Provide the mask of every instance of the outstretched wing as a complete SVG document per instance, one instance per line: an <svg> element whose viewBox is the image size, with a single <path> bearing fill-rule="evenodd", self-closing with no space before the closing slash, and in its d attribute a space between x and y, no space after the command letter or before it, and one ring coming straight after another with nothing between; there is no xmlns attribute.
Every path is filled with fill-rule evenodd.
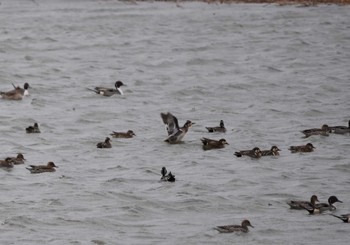
<svg viewBox="0 0 350 245"><path fill-rule="evenodd" d="M169 112L167 113L162 113L160 114L164 124L166 125L166 129L168 133L168 135L172 135L178 131L179 131L178 121L177 118L170 113Z"/></svg>

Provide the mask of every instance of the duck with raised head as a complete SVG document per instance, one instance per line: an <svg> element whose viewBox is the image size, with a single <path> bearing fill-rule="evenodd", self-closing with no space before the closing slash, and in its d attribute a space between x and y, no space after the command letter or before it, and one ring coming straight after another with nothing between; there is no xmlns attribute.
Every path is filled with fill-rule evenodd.
<svg viewBox="0 0 350 245"><path fill-rule="evenodd" d="M114 132L110 134L112 137L117 138L134 138L132 137L137 135L131 130L126 131L128 132L120 132L112 131Z"/></svg>
<svg viewBox="0 0 350 245"><path fill-rule="evenodd" d="M23 155L22 153L18 153L16 157L10 157L11 164L12 163L15 165L24 164L24 163L26 160Z"/></svg>
<svg viewBox="0 0 350 245"><path fill-rule="evenodd" d="M343 203L335 196L330 196L328 199L328 203L321 203L315 204L315 205L311 207L307 205L302 205L303 208L307 210L310 214L317 214L321 213L325 211L332 211L336 210L336 208L333 204L336 202L338 202Z"/></svg>
<svg viewBox="0 0 350 245"><path fill-rule="evenodd" d="M215 140L203 137L201 140L203 144L202 149L203 147L203 151L204 150L218 149L223 148L226 146L224 145L229 145L227 141L224 139L223 138L219 140Z"/></svg>
<svg viewBox="0 0 350 245"><path fill-rule="evenodd" d="M167 169L164 167L162 167L161 172L162 176L160 180L163 181L171 182L175 182L175 175L173 175L170 171L168 175L167 173Z"/></svg>
<svg viewBox="0 0 350 245"><path fill-rule="evenodd" d="M240 157L244 156L248 156L252 158L260 158L262 156L262 152L261 151L258 147L255 147L251 150L245 150L239 151L234 153L235 156Z"/></svg>
<svg viewBox="0 0 350 245"><path fill-rule="evenodd" d="M121 81L116 81L115 84L115 90L114 88L100 87L96 87L93 89L87 88L87 89L96 93L104 96L109 97L115 94L118 94L123 95L123 90L122 92L121 86L125 86L125 84Z"/></svg>
<svg viewBox="0 0 350 245"><path fill-rule="evenodd" d="M215 127L206 127L207 131L208 129L208 132L212 133L210 132L226 132L226 129L224 125L224 121L222 120L220 120L220 125Z"/></svg>
<svg viewBox="0 0 350 245"><path fill-rule="evenodd" d="M248 226L254 228L254 226L252 226L249 220L246 219L242 221L241 225L232 225L218 226L213 229L215 229L221 233L225 233L240 232L246 233L249 232Z"/></svg>
<svg viewBox="0 0 350 245"><path fill-rule="evenodd" d="M104 142L100 142L96 145L98 149L99 148L110 148L112 147L111 143L111 139L108 137L107 136Z"/></svg>
<svg viewBox="0 0 350 245"><path fill-rule="evenodd" d="M262 156L277 156L281 155L279 153L279 151L282 151L276 146L272 146L270 150L262 150L261 152Z"/></svg>
<svg viewBox="0 0 350 245"><path fill-rule="evenodd" d="M34 125L32 126L27 127L26 129L26 133L41 133L39 128L38 123L34 123Z"/></svg>
<svg viewBox="0 0 350 245"><path fill-rule="evenodd" d="M12 158L8 157L4 160L0 160L0 168L13 168L14 165L13 164L11 161L11 159Z"/></svg>
<svg viewBox="0 0 350 245"><path fill-rule="evenodd" d="M343 214L339 216L332 214L331 215L337 218L342 220L342 221L346 223L350 223L350 213L348 214Z"/></svg>
<svg viewBox="0 0 350 245"><path fill-rule="evenodd" d="M168 133L168 138L163 141L173 144L181 142L181 141L187 132L190 127L196 123L194 123L188 120L185 123L183 127L179 127L177 118L170 113L166 113L162 113L160 114L164 124L166 125L166 129Z"/></svg>
<svg viewBox="0 0 350 245"><path fill-rule="evenodd" d="M330 131L331 133L331 129L327 124L323 124L321 128L316 128L308 129L301 131L305 136L305 138L307 138L313 135L316 135L329 136Z"/></svg>
<svg viewBox="0 0 350 245"><path fill-rule="evenodd" d="M25 168L27 169L32 173L34 174L39 173L49 172L53 172L57 171L54 169L59 167L55 165L54 162L51 161L46 164L48 165L30 165L30 168Z"/></svg>
<svg viewBox="0 0 350 245"><path fill-rule="evenodd" d="M292 209L302 210L307 206L311 207L311 208L315 206L316 202L319 202L318 197L316 195L312 195L310 199L310 203L309 201L291 200L288 202L287 203L290 207Z"/></svg>
<svg viewBox="0 0 350 245"><path fill-rule="evenodd" d="M331 126L330 128L332 133L339 134L346 134L350 133L350 121L349 119L348 126Z"/></svg>
<svg viewBox="0 0 350 245"><path fill-rule="evenodd" d="M28 96L29 94L29 93L28 89L31 88L28 83L24 83L24 85L22 89L20 86L15 86L12 82L12 84L14 88L14 89L18 89L22 95L23 96Z"/></svg>
<svg viewBox="0 0 350 245"><path fill-rule="evenodd" d="M307 145L291 146L290 145L289 151L290 149L291 153L296 153L300 152L298 153L309 152L313 152L316 148L310 143L305 144Z"/></svg>

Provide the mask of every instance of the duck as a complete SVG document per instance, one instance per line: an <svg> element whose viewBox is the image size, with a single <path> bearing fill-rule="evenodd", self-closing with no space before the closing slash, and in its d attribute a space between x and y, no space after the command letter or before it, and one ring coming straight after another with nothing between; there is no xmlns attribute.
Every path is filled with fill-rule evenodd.
<svg viewBox="0 0 350 245"><path fill-rule="evenodd" d="M343 214L339 216L332 214L331 215L342 220L342 221L346 223L350 223L350 213L348 214Z"/></svg>
<svg viewBox="0 0 350 245"><path fill-rule="evenodd" d="M14 166L12 162L11 163L11 159L12 158L8 157L4 160L0 160L0 167L3 168L13 168Z"/></svg>
<svg viewBox="0 0 350 245"><path fill-rule="evenodd" d="M163 141L173 144L180 143L183 138L188 131L188 130L191 126L195 124L189 120L187 120L183 126L184 127L179 127L177 118L170 113L166 113L162 113L160 114L164 124L166 125L166 129L168 133L168 138Z"/></svg>
<svg viewBox="0 0 350 245"><path fill-rule="evenodd" d="M114 132L110 134L112 137L117 138L132 138L132 137L137 135L131 130L126 131L128 132L118 132L112 131Z"/></svg>
<svg viewBox="0 0 350 245"><path fill-rule="evenodd" d="M110 142L111 142L111 139L108 137L107 136L104 142L100 142L97 144L97 148L111 148L112 146Z"/></svg>
<svg viewBox="0 0 350 245"><path fill-rule="evenodd" d="M278 147L274 145L275 146L272 146L270 150L265 150L261 151L261 155L264 156L277 156L281 155L279 153L279 151L281 151Z"/></svg>
<svg viewBox="0 0 350 245"><path fill-rule="evenodd" d="M292 200L286 203L290 206L291 209L303 210L305 208L302 206L307 206L314 207L316 202L319 202L318 197L316 195L312 195L310 199L310 202L306 201L294 200Z"/></svg>
<svg viewBox="0 0 350 245"><path fill-rule="evenodd" d="M219 140L215 140L203 137L201 140L203 144L203 150L207 150L216 149L224 148L225 146L230 144L224 139L223 138Z"/></svg>
<svg viewBox="0 0 350 245"><path fill-rule="evenodd" d="M235 152L234 155L238 157L247 156L251 157L252 158L260 158L262 156L262 152L261 151L258 147L255 147L251 150L246 150Z"/></svg>
<svg viewBox="0 0 350 245"><path fill-rule="evenodd" d="M291 146L290 145L289 151L290 149L291 153L304 152L313 152L316 148L310 143L305 144L307 145Z"/></svg>
<svg viewBox="0 0 350 245"><path fill-rule="evenodd" d="M164 167L162 167L161 172L162 176L160 180L163 181L171 182L175 182L175 175L173 175L170 171L168 175L167 173L167 169Z"/></svg>
<svg viewBox="0 0 350 245"><path fill-rule="evenodd" d="M18 87L13 90L6 92L1 92L0 90L0 96L2 99L11 100L22 100L23 96L23 95L20 88Z"/></svg>
<svg viewBox="0 0 350 245"><path fill-rule="evenodd" d="M55 165L54 162L51 161L46 164L48 165L30 165L30 168L25 168L27 169L32 173L34 174L39 173L49 172L53 172L57 171L54 169L59 167Z"/></svg>
<svg viewBox="0 0 350 245"><path fill-rule="evenodd" d="M332 133L339 134L345 134L350 133L350 121L349 119L348 126L331 126L330 128Z"/></svg>
<svg viewBox="0 0 350 245"><path fill-rule="evenodd" d="M11 163L13 163L15 165L24 164L25 160L26 160L23 155L22 153L18 153L16 157L11 157L10 159Z"/></svg>
<svg viewBox="0 0 350 245"><path fill-rule="evenodd" d="M329 136L329 134L331 131L330 127L326 124L325 124L320 128L316 128L308 129L301 131L305 136L305 138L307 138L313 135L316 135Z"/></svg>
<svg viewBox="0 0 350 245"><path fill-rule="evenodd" d="M225 233L240 232L246 233L249 232L248 226L254 228L254 226L252 226L249 220L246 219L242 221L241 225L232 225L218 226L213 229L215 229L221 233Z"/></svg>
<svg viewBox="0 0 350 245"><path fill-rule="evenodd" d="M34 123L34 125L32 126L27 127L26 129L26 133L40 133L40 129L39 128L38 123Z"/></svg>
<svg viewBox="0 0 350 245"><path fill-rule="evenodd" d="M336 202L338 202L343 203L335 196L330 196L328 199L328 203L320 203L313 205L315 206L302 205L303 208L307 210L310 214L317 214L321 213L325 211L332 211L336 210L336 208L333 204Z"/></svg>
<svg viewBox="0 0 350 245"><path fill-rule="evenodd" d="M115 90L114 88L100 87L96 87L93 89L88 88L88 90L95 92L97 94L103 95L104 96L109 97L115 94L118 94L123 95L123 92L120 87L126 85L121 81L116 81L115 84Z"/></svg>
<svg viewBox="0 0 350 245"><path fill-rule="evenodd" d="M12 84L15 90L16 89L17 89L21 92L22 96L28 96L29 94L29 93L28 89L31 88L28 83L24 83L24 84L23 88L18 87L20 86L15 86L12 82Z"/></svg>
<svg viewBox="0 0 350 245"><path fill-rule="evenodd" d="M224 121L222 120L220 120L220 126L214 127L206 127L207 131L208 129L208 132L212 133L210 132L226 132L226 129L224 125Z"/></svg>

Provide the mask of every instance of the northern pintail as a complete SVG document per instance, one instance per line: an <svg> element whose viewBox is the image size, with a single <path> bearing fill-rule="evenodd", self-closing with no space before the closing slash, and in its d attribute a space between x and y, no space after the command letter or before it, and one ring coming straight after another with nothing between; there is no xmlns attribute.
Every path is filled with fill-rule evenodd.
<svg viewBox="0 0 350 245"><path fill-rule="evenodd" d="M164 141L172 144L180 142L188 131L188 130L191 126L196 124L188 120L187 120L183 127L179 127L177 118L170 113L169 112L167 113L162 113L160 114L163 121L166 126L166 129L168 133L168 138Z"/></svg>
<svg viewBox="0 0 350 245"><path fill-rule="evenodd" d="M310 206L311 208L314 207L316 202L319 202L318 197L316 195L312 195L310 199L310 203L309 201L291 200L288 202L287 203L290 207L292 209L303 210L305 206Z"/></svg>
<svg viewBox="0 0 350 245"><path fill-rule="evenodd" d="M348 214L343 214L339 216L332 214L331 215L340 219L344 222L346 223L350 223L350 213Z"/></svg>
<svg viewBox="0 0 350 245"><path fill-rule="evenodd" d="M326 124L325 124L320 128L316 128L308 129L301 131L305 136L305 138L307 138L313 135L316 135L329 136L329 134L331 131L330 127Z"/></svg>
<svg viewBox="0 0 350 245"><path fill-rule="evenodd" d="M316 204L313 206L303 205L302 207L307 210L310 214L317 214L321 213L325 211L332 211L336 210L336 208L333 204L336 202L338 202L343 203L335 196L330 196L328 199L328 203L320 203Z"/></svg>
<svg viewBox="0 0 350 245"><path fill-rule="evenodd" d="M261 151L258 147L255 147L251 150L245 150L239 151L234 153L235 156L240 157L244 156L248 156L252 158L260 158L262 156L262 152Z"/></svg>
<svg viewBox="0 0 350 245"><path fill-rule="evenodd" d="M310 143L305 144L307 145L291 146L290 145L289 151L290 149L291 153L304 152L313 152L316 148Z"/></svg>
<svg viewBox="0 0 350 245"><path fill-rule="evenodd" d="M132 138L132 137L137 135L131 130L126 131L128 132L118 132L112 131L114 132L110 134L112 137L117 138Z"/></svg>
<svg viewBox="0 0 350 245"><path fill-rule="evenodd" d="M32 126L27 127L26 129L26 133L40 133L40 129L39 128L38 123L34 123L34 125Z"/></svg>
<svg viewBox="0 0 350 245"><path fill-rule="evenodd" d="M265 150L261 151L262 156L277 156L281 155L279 153L279 151L282 151L276 146L272 146L270 150Z"/></svg>
<svg viewBox="0 0 350 245"><path fill-rule="evenodd" d="M29 94L29 93L28 89L31 88L28 83L24 83L24 85L22 89L20 86L15 86L12 82L12 84L14 88L19 90L21 92L22 96L28 96Z"/></svg>
<svg viewBox="0 0 350 245"><path fill-rule="evenodd" d="M97 144L97 148L110 148L112 147L111 143L111 139L108 137L107 136L104 142L100 142Z"/></svg>
<svg viewBox="0 0 350 245"><path fill-rule="evenodd" d="M220 233L224 233L241 232L245 233L249 232L248 226L255 228L251 225L250 221L245 219L245 220L242 221L241 225L232 225L218 226L213 229L215 229L219 231Z"/></svg>
<svg viewBox="0 0 350 245"><path fill-rule="evenodd" d="M175 175L173 175L170 171L168 175L167 173L167 169L164 167L162 167L161 172L162 176L160 180L162 181L175 182Z"/></svg>
<svg viewBox="0 0 350 245"><path fill-rule="evenodd" d="M224 125L224 121L222 120L220 120L220 126L212 127L207 127L205 128L209 131L207 132L226 132L226 129Z"/></svg>
<svg viewBox="0 0 350 245"><path fill-rule="evenodd" d="M56 170L54 169L59 167L55 165L54 162L51 161L46 164L48 165L30 165L30 168L25 168L27 169L32 173L34 174L37 173L51 172L55 172Z"/></svg>
<svg viewBox="0 0 350 245"><path fill-rule="evenodd" d="M120 81L116 81L115 84L115 90L114 88L100 87L96 87L93 89L88 88L88 90L95 92L97 94L103 95L104 96L109 97L115 94L118 94L123 95L123 92L121 88L120 87L125 85L124 83Z"/></svg>
<svg viewBox="0 0 350 245"><path fill-rule="evenodd" d="M203 137L201 140L203 144L202 148L204 149L202 150L206 150L217 149L223 148L226 146L224 145L229 145L227 141L225 139L215 140Z"/></svg>

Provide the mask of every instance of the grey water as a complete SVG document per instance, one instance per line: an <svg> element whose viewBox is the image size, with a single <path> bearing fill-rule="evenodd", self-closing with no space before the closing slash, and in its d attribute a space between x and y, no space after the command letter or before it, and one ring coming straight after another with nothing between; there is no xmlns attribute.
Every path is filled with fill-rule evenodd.
<svg viewBox="0 0 350 245"><path fill-rule="evenodd" d="M336 214L350 213L350 170L349 135L314 136L305 139L300 130L328 125L347 125L350 118L350 6L320 5L315 7L281 6L274 4L227 4L136 2L77 0L5 1L0 4L0 91L12 90L11 83L22 86L26 82L30 83L29 96L20 101L0 100L1 159L22 152L27 160L25 165L18 165L8 171L0 169L1 186L0 219L0 244L327 244L348 244L349 226L328 214L310 215L306 212L290 210L286 202L291 199L308 200L313 193L324 203L330 195L335 195L344 203L336 203ZM169 145L163 140L168 137L159 113L168 111L174 114L182 126L187 119L196 123L185 136L183 144ZM256 160L234 157L234 151L255 148L268 149L275 144L282 150L280 157L266 157ZM101 85L112 87L117 79L126 83L123 96L102 97L86 89ZM244 219L249 219L254 227L246 234L220 234L212 228L219 225L238 224ZM97 149L95 145L114 131L126 131L132 129L137 136L131 139L112 139L112 149ZM220 150L202 151L201 137L217 139L225 138L230 145ZM25 168L32 164L45 164L51 160L59 167L55 173L32 174ZM288 146L309 143L317 147L313 153L290 154ZM223 119L228 130L225 134L209 134L204 127L217 125ZM159 182L163 165L177 177L174 183ZM42 134L25 134L25 128L37 121Z"/></svg>

